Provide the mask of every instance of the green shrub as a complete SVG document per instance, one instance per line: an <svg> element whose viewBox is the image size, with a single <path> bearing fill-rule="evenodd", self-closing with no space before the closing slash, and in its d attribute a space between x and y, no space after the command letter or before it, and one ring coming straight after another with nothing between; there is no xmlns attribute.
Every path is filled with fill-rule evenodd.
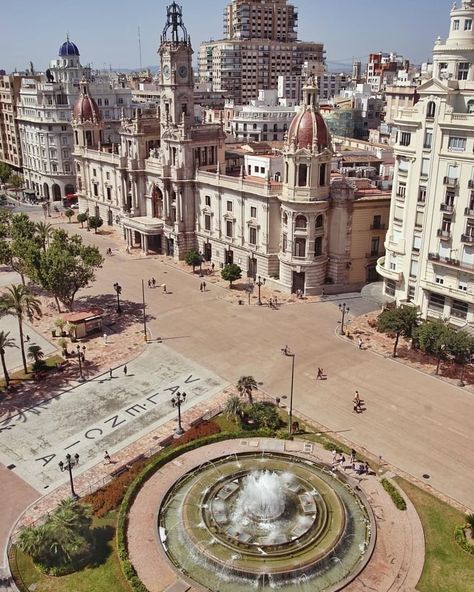
<svg viewBox="0 0 474 592"><path fill-rule="evenodd" d="M469 554L474 555L474 546L468 542L466 538L465 529L469 526L467 525L463 527L461 526L455 528L454 535L455 540L460 547Z"/></svg>
<svg viewBox="0 0 474 592"><path fill-rule="evenodd" d="M401 495L397 488L390 482L386 479L381 479L381 483L383 487L387 492L390 496L393 502L398 509L404 512L407 508L405 499Z"/></svg>

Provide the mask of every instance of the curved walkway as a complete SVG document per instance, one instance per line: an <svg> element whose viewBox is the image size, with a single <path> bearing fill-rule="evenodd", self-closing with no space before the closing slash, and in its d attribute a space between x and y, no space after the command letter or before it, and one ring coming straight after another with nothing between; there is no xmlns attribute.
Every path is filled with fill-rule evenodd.
<svg viewBox="0 0 474 592"><path fill-rule="evenodd" d="M250 439L246 440L231 440L210 445L189 452L169 463L148 480L139 493L130 511L128 533L128 545L130 558L140 578L150 592L170 592L175 590L197 592L204 590L199 585L186 580L172 568L170 563L162 551L157 535L158 508L163 497L171 486L181 475L210 459L238 452L261 450L283 451L308 457L302 441L286 441L267 439ZM360 486L369 500L376 517L377 525L377 538L374 552L367 566L359 576L344 588L346 592L359 592L370 590L381 592L413 592L422 572L424 561L424 537L421 523L411 502L407 499L408 510L404 512L397 510L388 495L383 489L377 477L369 476L361 480ZM330 464L332 453L317 447L309 457Z"/></svg>

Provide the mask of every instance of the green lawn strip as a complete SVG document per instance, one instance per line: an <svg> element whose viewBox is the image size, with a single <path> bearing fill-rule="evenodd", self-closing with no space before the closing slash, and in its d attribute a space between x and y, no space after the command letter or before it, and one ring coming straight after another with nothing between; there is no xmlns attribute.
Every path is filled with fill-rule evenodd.
<svg viewBox="0 0 474 592"><path fill-rule="evenodd" d="M97 551L94 558L97 564L67 576L55 577L45 575L38 570L30 558L17 549L17 566L25 585L29 587L36 583L35 592L130 592L130 588L122 572L115 546L115 529L118 515L114 512L101 519L94 519L93 526L97 530L98 540Z"/></svg>
<svg viewBox="0 0 474 592"><path fill-rule="evenodd" d="M32 364L28 364L27 366L29 373L25 374L23 370L19 370L13 373L9 374L10 378L10 382L15 385L23 381L34 381L34 376L32 372ZM55 367L56 367L57 363L61 363L65 360L58 354L54 354L44 360L47 367L46 371ZM5 382L4 378L0 378L0 388L3 388L5 386Z"/></svg>
<svg viewBox="0 0 474 592"><path fill-rule="evenodd" d="M426 547L425 562L422 576L416 588L419 592L472 592L474 588L474 557L463 551L454 538L454 531L457 526L462 526L465 522L465 515L452 507L400 477L396 477L395 480L408 496L413 503L423 525Z"/></svg>

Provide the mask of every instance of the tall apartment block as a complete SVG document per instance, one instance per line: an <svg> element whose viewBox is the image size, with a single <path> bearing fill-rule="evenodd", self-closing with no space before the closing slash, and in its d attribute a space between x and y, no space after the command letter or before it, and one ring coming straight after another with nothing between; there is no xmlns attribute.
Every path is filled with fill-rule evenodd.
<svg viewBox="0 0 474 592"><path fill-rule="evenodd" d="M0 161L8 165L17 172L21 172L22 164L22 155L20 137L17 119L17 109L22 81L24 77L18 74L0 75Z"/></svg>
<svg viewBox="0 0 474 592"><path fill-rule="evenodd" d="M394 122L399 131L395 149L396 163L389 228L386 238L386 256L378 260L377 270L384 279L384 292L399 303L411 302L419 308L423 317L445 319L455 326L465 326L474 323L474 0L462 0L460 7L455 3L451 11L450 30L446 40L437 39L433 53L433 77L418 87L419 101L411 108L401 109Z"/></svg>
<svg viewBox="0 0 474 592"><path fill-rule="evenodd" d="M311 42L301 42L297 40L297 30L298 14L294 5L288 4L287 0L233 0L226 8L224 14L224 39L201 43L198 59L200 81L211 83L214 91L227 91L236 104L245 104L258 97L259 89L277 89L279 75L300 75L302 65L308 61L324 63L324 44Z"/></svg>

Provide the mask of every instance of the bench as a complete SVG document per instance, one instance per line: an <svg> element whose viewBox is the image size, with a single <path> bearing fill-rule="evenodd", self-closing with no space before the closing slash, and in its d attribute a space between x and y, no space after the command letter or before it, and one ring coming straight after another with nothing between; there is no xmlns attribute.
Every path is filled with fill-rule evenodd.
<svg viewBox="0 0 474 592"><path fill-rule="evenodd" d="M111 477L116 477L122 474L128 470L137 462L146 459L146 456L143 454L141 454L131 459L125 464L118 467L109 473Z"/></svg>
<svg viewBox="0 0 474 592"><path fill-rule="evenodd" d="M200 417L190 422L190 427L197 427L206 421L206 420L203 419L203 417Z"/></svg>
<svg viewBox="0 0 474 592"><path fill-rule="evenodd" d="M172 434L159 441L159 445L164 448L165 448L173 443L174 439L174 435Z"/></svg>

